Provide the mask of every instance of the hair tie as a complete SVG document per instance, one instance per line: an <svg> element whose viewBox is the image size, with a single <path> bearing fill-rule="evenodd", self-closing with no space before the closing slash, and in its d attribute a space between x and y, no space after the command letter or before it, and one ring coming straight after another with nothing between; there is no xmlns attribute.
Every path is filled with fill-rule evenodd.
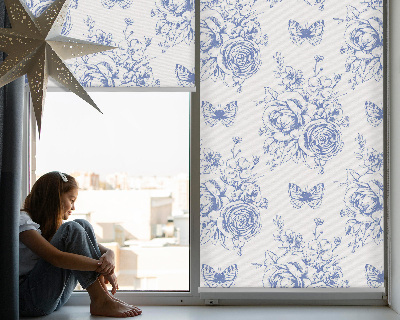
<svg viewBox="0 0 400 320"><path fill-rule="evenodd" d="M59 174L64 182L68 182L68 179L67 178L62 172L58 171Z"/></svg>

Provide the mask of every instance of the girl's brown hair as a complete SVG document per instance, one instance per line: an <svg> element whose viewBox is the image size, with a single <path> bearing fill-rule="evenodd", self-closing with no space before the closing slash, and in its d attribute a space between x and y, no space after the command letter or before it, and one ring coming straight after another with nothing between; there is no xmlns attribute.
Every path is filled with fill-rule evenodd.
<svg viewBox="0 0 400 320"><path fill-rule="evenodd" d="M74 189L78 189L78 185L74 177L57 171L53 171L41 176L34 184L31 191L25 200L24 205L22 210L28 213L33 221L39 224L43 237L50 241L50 240L61 225L62 221L61 195ZM64 182L62 175L69 181Z"/></svg>

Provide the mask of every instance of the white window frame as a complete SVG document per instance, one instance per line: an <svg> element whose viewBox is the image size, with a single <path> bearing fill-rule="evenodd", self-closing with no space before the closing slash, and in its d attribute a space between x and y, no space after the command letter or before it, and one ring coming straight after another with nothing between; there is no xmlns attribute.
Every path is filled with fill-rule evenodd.
<svg viewBox="0 0 400 320"><path fill-rule="evenodd" d="M389 241L392 240L388 223L391 212L397 212L397 202L394 197L390 198L400 186L400 174L393 176L393 169L390 182L388 177L389 163L400 163L400 154L389 153L394 148L390 146L389 131L394 138L397 133L390 127L390 123L400 123L400 114L390 112L390 106L400 105L400 94L395 95L389 90L389 78L397 77L396 81L400 83L400 76L398 70L392 71L393 67L389 58L389 51L400 52L400 48L389 48L389 41L384 51L386 60L385 67L386 78L384 82L387 95L384 99L387 106L386 125L384 129L387 133L384 153L386 157L385 166L385 174L386 186L390 184L391 188L386 197L385 228L386 233L385 242L385 293L382 289L358 288L337 289L319 288L274 289L268 288L200 288L200 158L200 83L199 78L200 70L200 33L196 32L195 40L196 64L196 84L197 92L191 92L190 127L190 221L190 271L189 292L137 291L125 291L117 293L117 297L131 303L138 305L211 305L215 304L228 305L356 305L387 306L391 299L391 292L400 293L400 284L392 282L391 275L391 265L392 261L389 253L391 248ZM28 143L35 128L35 123L31 110L25 108L23 140L22 187L22 200L26 195L34 173L30 170L29 161L35 161L35 139L32 144ZM395 7L395 13L391 5L395 0L387 0L385 23L387 32L385 39L394 38L394 33L398 34L400 30L394 30L392 23L389 24L389 15L394 18L400 16L400 6ZM68 304L73 305L87 305L90 301L86 292L74 292ZM109 90L116 91L160 91L160 89L133 88L125 89L111 89L87 88L88 92ZM196 1L196 30L200 30L200 1ZM29 89L26 85L24 96L26 101L30 101ZM48 90L65 91L64 89L52 89ZM174 89L161 91L183 91ZM400 225L394 227L400 228Z"/></svg>

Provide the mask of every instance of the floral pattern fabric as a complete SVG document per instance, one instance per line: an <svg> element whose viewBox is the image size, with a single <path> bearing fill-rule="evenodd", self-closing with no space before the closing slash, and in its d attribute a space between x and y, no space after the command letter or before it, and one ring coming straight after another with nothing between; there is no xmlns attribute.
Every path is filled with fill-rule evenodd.
<svg viewBox="0 0 400 320"><path fill-rule="evenodd" d="M90 41L116 47L112 50L68 60L67 65L83 87L162 87L194 89L194 0L177 0L171 1L161 0L141 1L123 0L70 0L64 23L61 30L61 35ZM54 0L23 0L35 16L39 16Z"/></svg>
<svg viewBox="0 0 400 320"><path fill-rule="evenodd" d="M200 16L201 143L200 160L201 183L200 187L201 251L201 286L209 287L334 288L359 287L382 288L384 284L383 212L385 207L385 189L383 179L383 121L384 117L383 94L383 2L379 0L310 1L306 0L202 0Z"/></svg>

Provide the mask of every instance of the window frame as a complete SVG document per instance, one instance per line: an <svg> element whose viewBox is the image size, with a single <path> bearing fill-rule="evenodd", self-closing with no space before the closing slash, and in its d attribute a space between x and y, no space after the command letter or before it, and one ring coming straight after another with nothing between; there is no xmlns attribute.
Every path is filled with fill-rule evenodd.
<svg viewBox="0 0 400 320"><path fill-rule="evenodd" d="M391 214L389 205L391 193L389 187L390 183L389 166L391 156L390 151L390 122L394 123L394 119L390 119L390 102L388 98L390 94L389 79L391 68L389 53L389 30L392 38L395 30L390 30L389 19L389 11L390 3L394 0L384 0L384 81L384 105L386 105L384 116L384 182L388 191L385 196L384 226L385 232L384 248L385 262L385 292L382 294L382 288L378 290L355 288L340 289L316 288L279 289L267 288L220 288L216 290L211 288L200 288L200 144L200 32L195 33L195 82L197 90L190 94L190 114L189 199L190 224L189 267L189 292L173 291L169 292L159 291L122 291L117 293L117 297L131 303L139 305L211 305L215 304L226 305L335 305L340 306L353 305L387 306L391 291L389 243L390 237L389 219ZM29 191L29 186L34 174L35 148L34 138L35 132L35 122L32 109L25 107L24 116L22 177L22 201ZM68 305L87 305L90 301L89 296L84 292L74 292L69 300ZM108 89L92 88L87 88L88 92L105 90L122 91L182 91L181 89L119 88ZM200 1L196 1L195 30L200 30ZM30 97L28 84L26 85L24 94L25 106L29 105ZM48 91L66 91L61 88L49 88ZM33 167L28 166L31 161ZM397 16L393 12L391 16Z"/></svg>

